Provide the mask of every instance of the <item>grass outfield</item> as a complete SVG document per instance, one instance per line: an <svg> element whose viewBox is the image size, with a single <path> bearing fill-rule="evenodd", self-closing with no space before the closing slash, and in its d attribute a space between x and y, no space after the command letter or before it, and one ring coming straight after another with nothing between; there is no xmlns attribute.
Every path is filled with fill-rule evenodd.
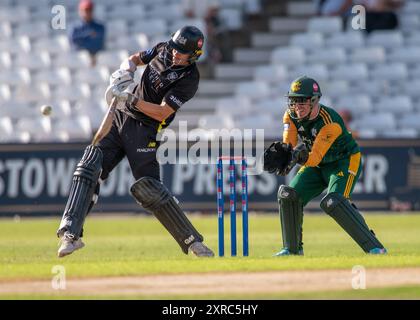
<svg viewBox="0 0 420 320"><path fill-rule="evenodd" d="M66 274L69 278L140 275L193 273L200 272L257 271L335 269L350 269L355 265L362 265L368 268L420 267L420 215L402 215L377 214L365 216L367 221L390 252L385 256L368 256L348 237L332 219L325 215L306 215L304 223L304 239L305 257L275 258L271 255L281 248L280 224L276 215L250 215L250 257L203 259L184 255L174 241L155 218L142 216L102 218L88 217L86 225L85 248L63 259L56 258L57 242L55 234L60 218L48 219L23 219L18 222L7 219L0 220L0 281L51 279L53 266L58 264L66 267ZM200 216L193 216L192 221L205 238L205 242L217 252L217 221L216 217ZM419 288L407 287L388 289L377 289L372 296L365 292L366 297L405 297L419 298ZM229 236L226 232L226 253L230 252ZM342 293L343 298L352 298L355 293ZM295 294L288 297L305 298L310 296ZM282 298L282 295L271 294L266 298ZM238 253L241 249L240 232L238 234ZM225 227L227 232L230 222L226 219ZM325 292L324 295L327 299L332 293ZM241 225L238 218L238 232ZM250 297L244 293L243 298Z"/></svg>

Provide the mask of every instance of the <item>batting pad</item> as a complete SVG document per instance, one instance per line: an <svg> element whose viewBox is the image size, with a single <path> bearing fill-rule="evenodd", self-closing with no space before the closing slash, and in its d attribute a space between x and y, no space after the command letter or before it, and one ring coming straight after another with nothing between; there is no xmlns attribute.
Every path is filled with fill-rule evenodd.
<svg viewBox="0 0 420 320"><path fill-rule="evenodd" d="M367 254L371 249L378 248L384 248L374 234L372 230L369 229L363 217L357 209L353 207L345 197L338 193L329 193L321 200L321 208L337 222L356 242Z"/></svg>
<svg viewBox="0 0 420 320"><path fill-rule="evenodd" d="M279 212L282 229L283 246L288 249L293 254L298 254L299 250L302 245L302 234L303 212L303 206L298 194L295 189L285 185L281 185L278 192Z"/></svg>
<svg viewBox="0 0 420 320"><path fill-rule="evenodd" d="M151 177L143 177L134 183L130 189L132 195L140 205L155 215L155 216L175 239L185 254L188 254L188 248L192 243L197 241L202 242L203 238L193 226L179 206L177 201L163 183Z"/></svg>
<svg viewBox="0 0 420 320"><path fill-rule="evenodd" d="M99 177L101 173L103 156L101 150L95 146L91 145L86 148L82 158L78 164L74 173L71 187L68 199L57 235L60 236L66 231L73 235L76 240L79 237L81 233L86 215L91 207L91 205Z"/></svg>

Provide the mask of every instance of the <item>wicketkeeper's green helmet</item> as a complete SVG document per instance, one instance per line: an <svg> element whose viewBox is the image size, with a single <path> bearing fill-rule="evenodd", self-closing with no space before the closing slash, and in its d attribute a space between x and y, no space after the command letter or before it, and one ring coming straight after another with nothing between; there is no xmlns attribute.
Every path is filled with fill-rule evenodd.
<svg viewBox="0 0 420 320"><path fill-rule="evenodd" d="M309 119L312 110L315 104L320 98L322 95L319 84L313 79L306 76L301 76L292 82L290 89L286 96L288 99L288 110L289 114L292 118L300 121L304 121ZM307 99L311 99L311 108L309 114L303 118L298 118L294 110L294 105L298 103L305 103Z"/></svg>

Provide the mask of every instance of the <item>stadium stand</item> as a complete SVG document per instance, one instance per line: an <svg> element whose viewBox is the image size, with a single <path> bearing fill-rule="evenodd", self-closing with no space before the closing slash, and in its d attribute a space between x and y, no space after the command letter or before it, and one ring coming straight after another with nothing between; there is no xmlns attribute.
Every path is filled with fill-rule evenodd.
<svg viewBox="0 0 420 320"><path fill-rule="evenodd" d="M420 22L420 6L418 1L407 0L405 5L398 13L401 23L397 30L375 31L368 35L361 31L344 30L340 17L316 17L313 1L235 0L219 0L220 14L225 27L232 36L232 60L213 65L206 63L206 55L199 66L204 71L197 96L185 105L176 120L188 120L189 127L264 128L270 137L281 137L281 118L286 106L285 94L291 80L304 73L319 80L324 95L321 101L338 109L348 108L353 114L354 124L362 138L383 137L418 137L420 133ZM52 30L50 23L52 6L58 3L52 0L5 0L0 2L0 143L15 142L76 141L86 139L96 130L106 109L103 97L110 73L116 69L123 58L134 51L147 49L158 41L167 40L175 29L185 24L194 24L205 30L206 23L202 17L187 17L181 0L122 0L117 3L113 0L96 1L95 16L107 26L106 50L98 54L97 67L89 68L89 56L84 52L72 52L69 46L65 30ZM77 18L77 0L70 0L65 3L67 26ZM54 105L53 118L45 120L38 111L40 106L48 103ZM380 120L374 120L375 126L370 125L373 114L378 115L379 110L383 110ZM140 78L142 71L140 67L135 76ZM176 123L170 127L176 129Z"/></svg>

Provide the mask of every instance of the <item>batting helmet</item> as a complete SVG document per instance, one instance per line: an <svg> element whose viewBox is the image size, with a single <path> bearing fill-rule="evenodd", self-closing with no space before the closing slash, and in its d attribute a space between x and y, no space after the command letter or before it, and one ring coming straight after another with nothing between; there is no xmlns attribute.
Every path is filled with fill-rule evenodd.
<svg viewBox="0 0 420 320"><path fill-rule="evenodd" d="M189 63L192 63L199 59L203 52L202 49L204 42L204 36L202 32L196 27L192 26L185 26L174 33L169 41L169 45L176 50L181 53L190 55Z"/></svg>
<svg viewBox="0 0 420 320"><path fill-rule="evenodd" d="M305 121L309 119L311 111L322 95L319 84L313 79L306 76L301 76L292 82L290 90L286 95L288 98L288 112L291 118L301 121ZM308 99L310 99L310 109L308 115L302 118L298 117L295 111L295 105L300 103L304 103Z"/></svg>

